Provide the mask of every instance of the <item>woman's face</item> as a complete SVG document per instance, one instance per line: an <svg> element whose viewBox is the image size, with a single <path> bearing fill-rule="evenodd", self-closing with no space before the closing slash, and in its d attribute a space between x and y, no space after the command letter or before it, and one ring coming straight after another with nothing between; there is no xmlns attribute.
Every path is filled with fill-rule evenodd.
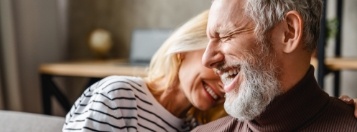
<svg viewBox="0 0 357 132"><path fill-rule="evenodd" d="M203 66L202 61L202 56L204 52L204 49L200 50L183 53L181 53L182 62L179 71L179 78L181 89L187 98L193 106L201 110L206 110L217 104L224 102L224 96L223 85L219 77L215 74L213 70Z"/></svg>

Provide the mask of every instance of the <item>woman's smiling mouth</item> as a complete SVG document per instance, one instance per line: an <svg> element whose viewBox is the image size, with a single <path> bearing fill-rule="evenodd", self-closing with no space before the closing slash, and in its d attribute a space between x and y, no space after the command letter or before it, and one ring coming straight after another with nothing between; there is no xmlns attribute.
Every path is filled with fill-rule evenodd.
<svg viewBox="0 0 357 132"><path fill-rule="evenodd" d="M215 93L213 89L205 83L203 83L203 88L204 86L205 92L206 90L208 94L209 92L209 94L216 102L219 98L219 96Z"/></svg>

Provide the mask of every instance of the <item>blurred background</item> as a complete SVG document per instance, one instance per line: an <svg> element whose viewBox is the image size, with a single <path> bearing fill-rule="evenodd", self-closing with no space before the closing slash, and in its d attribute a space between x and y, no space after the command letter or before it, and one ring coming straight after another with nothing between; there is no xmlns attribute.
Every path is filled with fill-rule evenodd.
<svg viewBox="0 0 357 132"><path fill-rule="evenodd" d="M94 0L1 0L0 7L0 78L0 109L7 110L21 111L35 113L43 113L41 83L39 69L42 64L82 60L113 59L128 59L130 55L133 33L137 29L156 29L173 30L194 16L210 7L211 2L206 0ZM357 1L353 0L344 0L343 7L343 19L341 52L343 57L357 57L357 7ZM88 78L70 76L72 77L60 77L55 79L61 90L72 104L79 96L88 82ZM357 72L349 69L341 71L340 94L344 94L353 97L357 97ZM333 23L336 18L336 6L337 0L329 0L327 5L327 17L330 23ZM327 44L325 45L326 57L334 57L335 41L335 36L330 36L326 38ZM334 75L328 73L324 79L324 90L333 96L333 86L332 82ZM105 46L96 50L92 49L91 40L94 31L98 31L101 36L99 40L95 39L93 43L99 41L103 42ZM52 115L64 116L66 113L59 105L52 97Z"/></svg>

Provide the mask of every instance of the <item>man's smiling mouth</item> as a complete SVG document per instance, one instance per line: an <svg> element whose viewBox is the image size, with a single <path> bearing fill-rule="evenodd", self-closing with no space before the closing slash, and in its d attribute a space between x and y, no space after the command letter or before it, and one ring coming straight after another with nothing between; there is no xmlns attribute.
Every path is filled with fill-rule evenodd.
<svg viewBox="0 0 357 132"><path fill-rule="evenodd" d="M227 66L223 68L220 68L217 73L219 74L221 79L224 84L224 88L225 92L229 92L230 91L236 87L235 85L237 85L239 80L239 76L241 71L241 66L239 65L235 65L237 66Z"/></svg>
<svg viewBox="0 0 357 132"><path fill-rule="evenodd" d="M240 66L235 66L233 67L223 69L225 70L220 70L220 72L221 74L220 73L221 78L232 79L233 79L239 74L240 70Z"/></svg>

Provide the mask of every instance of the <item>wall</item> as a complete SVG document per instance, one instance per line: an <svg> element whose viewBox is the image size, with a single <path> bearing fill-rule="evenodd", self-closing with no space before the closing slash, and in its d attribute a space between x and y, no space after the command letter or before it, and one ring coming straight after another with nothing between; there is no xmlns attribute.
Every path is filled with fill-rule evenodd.
<svg viewBox="0 0 357 132"><path fill-rule="evenodd" d="M0 23L1 41L0 50L1 56L0 60L1 68L0 66L1 75L0 73L2 86L1 91L4 93L0 96L3 100L3 109L22 110L21 92L20 87L19 81L18 66L16 50L16 44L14 27L13 6L10 0L2 0L0 3L0 19L1 19Z"/></svg>
<svg viewBox="0 0 357 132"><path fill-rule="evenodd" d="M46 63L50 62L63 61L65 57L65 45L61 38L59 22L57 0L11 0L13 9L12 9L14 29L14 37L16 41L15 46L14 44L15 50L12 52L17 55L17 67L19 75L19 82L18 84L21 89L20 93L22 101L22 107L23 111L38 113L42 112L41 105L41 92L39 84L39 78L38 69L41 63ZM14 88L9 86L8 89L12 89ZM21 98L18 95L17 98Z"/></svg>
<svg viewBox="0 0 357 132"><path fill-rule="evenodd" d="M4 109L5 108L4 103L4 97L3 99L4 95L4 91L3 93L4 90L3 88L3 84L2 80L3 82L2 70L0 70L0 109ZM0 69L2 69L2 65L0 65ZM1 46L1 42L0 44Z"/></svg>
<svg viewBox="0 0 357 132"><path fill-rule="evenodd" d="M343 35L343 43L342 50L344 51L343 54L344 57L356 57L357 55L357 51L356 53L357 47L357 7L357 1L355 0L345 0L344 9L345 16L344 17L343 22L344 20ZM341 85L342 83L342 94L345 94L353 97L357 97L357 71L343 71L342 74L343 75Z"/></svg>
<svg viewBox="0 0 357 132"><path fill-rule="evenodd" d="M343 17L342 40L342 44L341 49L342 57L352 57L356 58L357 56L357 51L356 53L357 47L357 29L357 1L355 0L344 0L343 11L344 15ZM348 95L352 97L357 97L357 71L351 70L343 70L341 73L341 94ZM329 0L328 3L328 16L327 14L328 19L332 19L335 18L335 14L336 0ZM326 91L332 95L333 80L333 75L331 74L327 76L326 77L325 81ZM327 44L326 51L327 51L326 56L331 57L333 57L334 49L335 45L334 44L334 38L330 38L328 41L328 46Z"/></svg>
<svg viewBox="0 0 357 132"><path fill-rule="evenodd" d="M71 59L90 59L94 57L94 54L89 50L87 42L89 33L96 28L103 28L109 30L113 36L114 46L110 56L116 58L127 58L129 54L131 31L135 28L174 28L182 24L190 18L204 10L209 8L211 2L204 0L178 0L112 0L77 0L69 2L69 49L68 49Z"/></svg>

